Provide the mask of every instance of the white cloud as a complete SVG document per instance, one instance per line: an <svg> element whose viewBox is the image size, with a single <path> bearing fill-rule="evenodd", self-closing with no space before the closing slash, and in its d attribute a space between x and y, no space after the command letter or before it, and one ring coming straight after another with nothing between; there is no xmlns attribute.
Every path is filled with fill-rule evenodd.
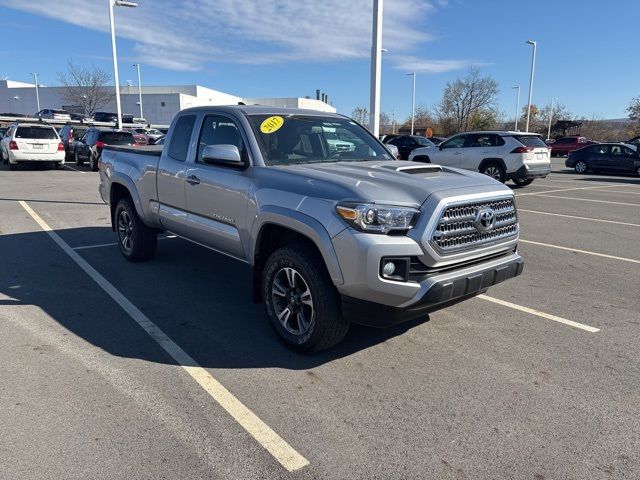
<svg viewBox="0 0 640 480"><path fill-rule="evenodd" d="M140 7L133 9L116 7L116 29L119 36L134 41L134 51L148 64L171 70L197 70L212 62L247 63L260 64L299 61L329 61L368 58L371 44L372 0L263 0L259 1L223 0L138 0ZM391 53L386 57L406 70L405 64L413 62L412 70L438 72L465 67L468 63L464 60L421 60L411 56L420 45L433 39L420 25L445 4L446 0L387 0L385 4L383 44ZM105 32L109 30L107 4L102 0L1 0L0 5L50 17L76 25ZM82 39L82 32L78 31L78 40Z"/></svg>
<svg viewBox="0 0 640 480"><path fill-rule="evenodd" d="M426 60L411 56L399 56L397 60L395 68L399 70L405 70L408 72L439 73L457 70L465 69L471 66L485 66L490 64L488 63L465 59L459 60Z"/></svg>

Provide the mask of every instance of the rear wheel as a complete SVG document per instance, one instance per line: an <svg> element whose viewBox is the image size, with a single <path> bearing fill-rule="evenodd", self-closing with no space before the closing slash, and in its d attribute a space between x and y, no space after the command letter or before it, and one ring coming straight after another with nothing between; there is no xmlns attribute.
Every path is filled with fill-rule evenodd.
<svg viewBox="0 0 640 480"><path fill-rule="evenodd" d="M89 162L90 170L96 172L94 171L98 171L98 164L97 160L93 154L90 154L89 157Z"/></svg>
<svg viewBox="0 0 640 480"><path fill-rule="evenodd" d="M529 185L533 182L534 179L513 179L514 182L517 186L522 187Z"/></svg>
<svg viewBox="0 0 640 480"><path fill-rule="evenodd" d="M59 169L57 170L63 169L64 163L62 162L54 162L55 169Z"/></svg>
<svg viewBox="0 0 640 480"><path fill-rule="evenodd" d="M9 170L13 171L17 170L18 165L17 163L13 164L8 160L7 160L9 168Z"/></svg>
<svg viewBox="0 0 640 480"><path fill-rule="evenodd" d="M349 327L349 322L341 315L339 297L324 266L323 259L311 248L303 244L295 244L278 249L268 259L263 272L262 286L267 315L274 330L287 345L296 351L316 352L332 347L343 339Z"/></svg>
<svg viewBox="0 0 640 480"><path fill-rule="evenodd" d="M130 198L123 198L118 202L114 215L114 222L118 239L118 245L123 256L128 260L133 262L144 261L152 258L155 254L157 246L157 231L148 227L140 220Z"/></svg>
<svg viewBox="0 0 640 480"><path fill-rule="evenodd" d="M78 154L78 153L77 149L74 153L74 160L76 165L78 166L82 166L84 165L84 161L81 159L80 158Z"/></svg>
<svg viewBox="0 0 640 480"><path fill-rule="evenodd" d="M505 181L505 171L503 167L499 163L495 162L487 163L481 168L480 172L502 183L506 182Z"/></svg>
<svg viewBox="0 0 640 480"><path fill-rule="evenodd" d="M576 161L574 168L577 174L584 174L588 170L588 166L586 162L582 160L581 160L577 162Z"/></svg>

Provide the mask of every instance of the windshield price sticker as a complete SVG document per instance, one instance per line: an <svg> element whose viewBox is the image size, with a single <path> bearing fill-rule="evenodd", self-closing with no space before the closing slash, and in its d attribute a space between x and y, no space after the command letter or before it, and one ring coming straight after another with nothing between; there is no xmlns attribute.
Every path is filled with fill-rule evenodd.
<svg viewBox="0 0 640 480"><path fill-rule="evenodd" d="M284 123L284 119L280 116L273 116L264 120L260 126L260 132L267 134L273 133L280 129Z"/></svg>

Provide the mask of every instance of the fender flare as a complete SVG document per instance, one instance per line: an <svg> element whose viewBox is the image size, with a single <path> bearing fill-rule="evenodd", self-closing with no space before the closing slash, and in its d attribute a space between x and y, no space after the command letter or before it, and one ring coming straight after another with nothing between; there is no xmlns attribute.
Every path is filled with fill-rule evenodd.
<svg viewBox="0 0 640 480"><path fill-rule="evenodd" d="M263 228L268 225L275 225L287 228L308 238L315 244L323 258L327 270L334 285L342 285L344 281L336 253L330 236L322 224L314 218L298 211L283 207L275 206L264 206L259 211L256 219L251 227L251 238L256 240L249 245L249 253L248 258L252 266L255 262L256 246L260 244Z"/></svg>
<svg viewBox="0 0 640 480"><path fill-rule="evenodd" d="M136 212L140 219L144 221L144 217L141 203L138 192L134 183L129 177L119 172L112 172L109 184L109 203L111 210L111 218L112 228L114 225L114 221L113 216L115 205L112 205L112 199L113 185L117 184L125 187L133 201Z"/></svg>
<svg viewBox="0 0 640 480"><path fill-rule="evenodd" d="M499 158L486 158L481 161L477 171L481 172L484 166L489 163L498 163L504 171L506 176L507 174L507 168L505 163L503 159Z"/></svg>

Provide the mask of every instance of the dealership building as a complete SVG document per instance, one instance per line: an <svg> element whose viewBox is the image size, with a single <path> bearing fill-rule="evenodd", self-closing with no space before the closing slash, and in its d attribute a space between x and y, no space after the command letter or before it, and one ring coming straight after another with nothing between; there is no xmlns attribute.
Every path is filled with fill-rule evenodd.
<svg viewBox="0 0 640 480"><path fill-rule="evenodd" d="M328 112L337 111L326 100L326 96L317 91L315 97L267 98L248 98L225 93L198 85L178 85L174 86L142 86L142 101L144 118L150 123L156 125L168 125L179 110L191 107L210 105L234 105L242 102L248 105L253 104L281 107L304 108ZM8 80L0 80L0 113L11 113L32 115L38 111L35 84ZM38 91L41 109L65 109L77 111L77 107L67 104L64 100L64 87L53 87L39 86ZM122 114L140 115L138 86L128 85L120 88L121 96ZM115 97L111 104L100 110L104 111L116 112Z"/></svg>

